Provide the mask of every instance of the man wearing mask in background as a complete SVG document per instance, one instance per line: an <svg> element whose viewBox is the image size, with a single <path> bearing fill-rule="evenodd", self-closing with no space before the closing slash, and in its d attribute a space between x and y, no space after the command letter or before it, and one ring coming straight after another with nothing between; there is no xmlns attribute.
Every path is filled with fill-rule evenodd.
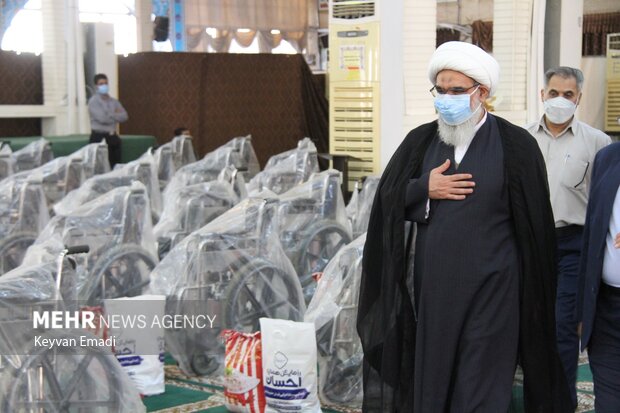
<svg viewBox="0 0 620 413"><path fill-rule="evenodd" d="M91 124L91 133L89 143L95 143L103 140L107 141L110 166L114 169L114 165L121 162L121 141L116 131L117 123L125 122L128 118L128 114L119 101L113 98L109 94L108 77L104 74L97 74L94 78L94 82L96 86L96 93L89 99L88 106Z"/></svg>
<svg viewBox="0 0 620 413"><path fill-rule="evenodd" d="M495 92L499 81L499 63L479 47L463 42L443 43L434 53L429 64L429 78L439 119L410 131L392 157L381 178L371 213L364 252L357 325L364 353L364 412L462 413L507 413L511 400L513 379L517 362L523 367L525 412L565 413L573 411L567 384L557 351L554 314L556 283L555 236L544 162L535 140L525 130L487 112L482 103Z"/></svg>
<svg viewBox="0 0 620 413"><path fill-rule="evenodd" d="M611 142L610 136L576 119L574 113L581 98L584 79L583 74L579 69L568 67L556 67L545 72L545 88L540 91L545 113L540 120L527 126L528 131L535 137L545 160L549 183L551 200L554 216L558 250L558 283L556 307L556 324L558 348L566 374L574 404L576 401L576 377L579 349L576 309L578 276L582 239L583 226L585 221L592 166L596 153Z"/></svg>

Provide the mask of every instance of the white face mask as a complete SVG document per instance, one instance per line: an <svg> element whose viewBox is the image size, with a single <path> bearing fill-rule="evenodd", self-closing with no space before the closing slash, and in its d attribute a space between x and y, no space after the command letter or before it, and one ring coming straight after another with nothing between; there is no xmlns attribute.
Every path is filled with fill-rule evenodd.
<svg viewBox="0 0 620 413"><path fill-rule="evenodd" d="M547 119L551 122L555 124L562 124L568 121L574 115L576 108L576 104L569 100L563 97L559 96L554 98L544 101L544 109Z"/></svg>

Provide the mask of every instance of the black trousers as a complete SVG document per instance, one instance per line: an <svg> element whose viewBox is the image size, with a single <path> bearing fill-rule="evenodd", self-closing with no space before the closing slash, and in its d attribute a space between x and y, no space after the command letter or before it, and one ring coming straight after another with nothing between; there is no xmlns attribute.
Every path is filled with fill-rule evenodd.
<svg viewBox="0 0 620 413"><path fill-rule="evenodd" d="M92 130L90 136L89 143L98 143L105 140L108 146L108 151L110 167L113 169L116 164L121 162L121 139L115 132L111 134L108 132L100 131L96 131Z"/></svg>
<svg viewBox="0 0 620 413"><path fill-rule="evenodd" d="M558 253L558 273L556 308L556 329L558 350L567 378L573 403L577 405L576 381L579 352L579 338L577 332L576 308L579 264L581 253L582 236L583 228L579 226L573 225L572 226L556 229Z"/></svg>
<svg viewBox="0 0 620 413"><path fill-rule="evenodd" d="M593 376L595 400L595 413L618 413L620 409L620 288L614 288L601 282L592 334L588 348L589 361Z"/></svg>

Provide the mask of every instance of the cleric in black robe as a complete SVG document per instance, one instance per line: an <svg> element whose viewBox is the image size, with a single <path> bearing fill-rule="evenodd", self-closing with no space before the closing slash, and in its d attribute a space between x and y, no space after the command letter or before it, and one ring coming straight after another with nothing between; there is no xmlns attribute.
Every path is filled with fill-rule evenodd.
<svg viewBox="0 0 620 413"><path fill-rule="evenodd" d="M499 78L498 61L474 45L449 41L436 50L428 68L440 120L419 127L410 132L391 159L382 177L372 209L365 248L357 325L364 351L364 412L464 413L473 412L503 413L508 411L516 365L521 365L524 373L524 403L526 413L564 413L574 411L556 347L554 313L556 282L554 225L544 162L535 140L523 129L487 112L481 102L493 94Z"/></svg>

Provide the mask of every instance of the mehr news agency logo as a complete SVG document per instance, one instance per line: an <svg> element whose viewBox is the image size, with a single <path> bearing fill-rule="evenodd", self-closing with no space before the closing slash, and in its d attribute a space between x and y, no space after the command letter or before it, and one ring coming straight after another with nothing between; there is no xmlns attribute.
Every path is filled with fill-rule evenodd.
<svg viewBox="0 0 620 413"><path fill-rule="evenodd" d="M147 316L146 314L116 314L104 315L90 311L64 311L60 310L42 311L33 311L32 326L34 330L41 329L49 330L58 329L80 329L92 331L103 329L111 331L134 329L212 329L217 316L200 314L196 315L169 314L163 315L152 314ZM46 347L50 349L57 347L83 347L87 346L98 347L116 347L116 337L112 335L106 338L102 338L84 335L79 337L63 338L49 338L39 335L34 335L34 341L35 347Z"/></svg>

